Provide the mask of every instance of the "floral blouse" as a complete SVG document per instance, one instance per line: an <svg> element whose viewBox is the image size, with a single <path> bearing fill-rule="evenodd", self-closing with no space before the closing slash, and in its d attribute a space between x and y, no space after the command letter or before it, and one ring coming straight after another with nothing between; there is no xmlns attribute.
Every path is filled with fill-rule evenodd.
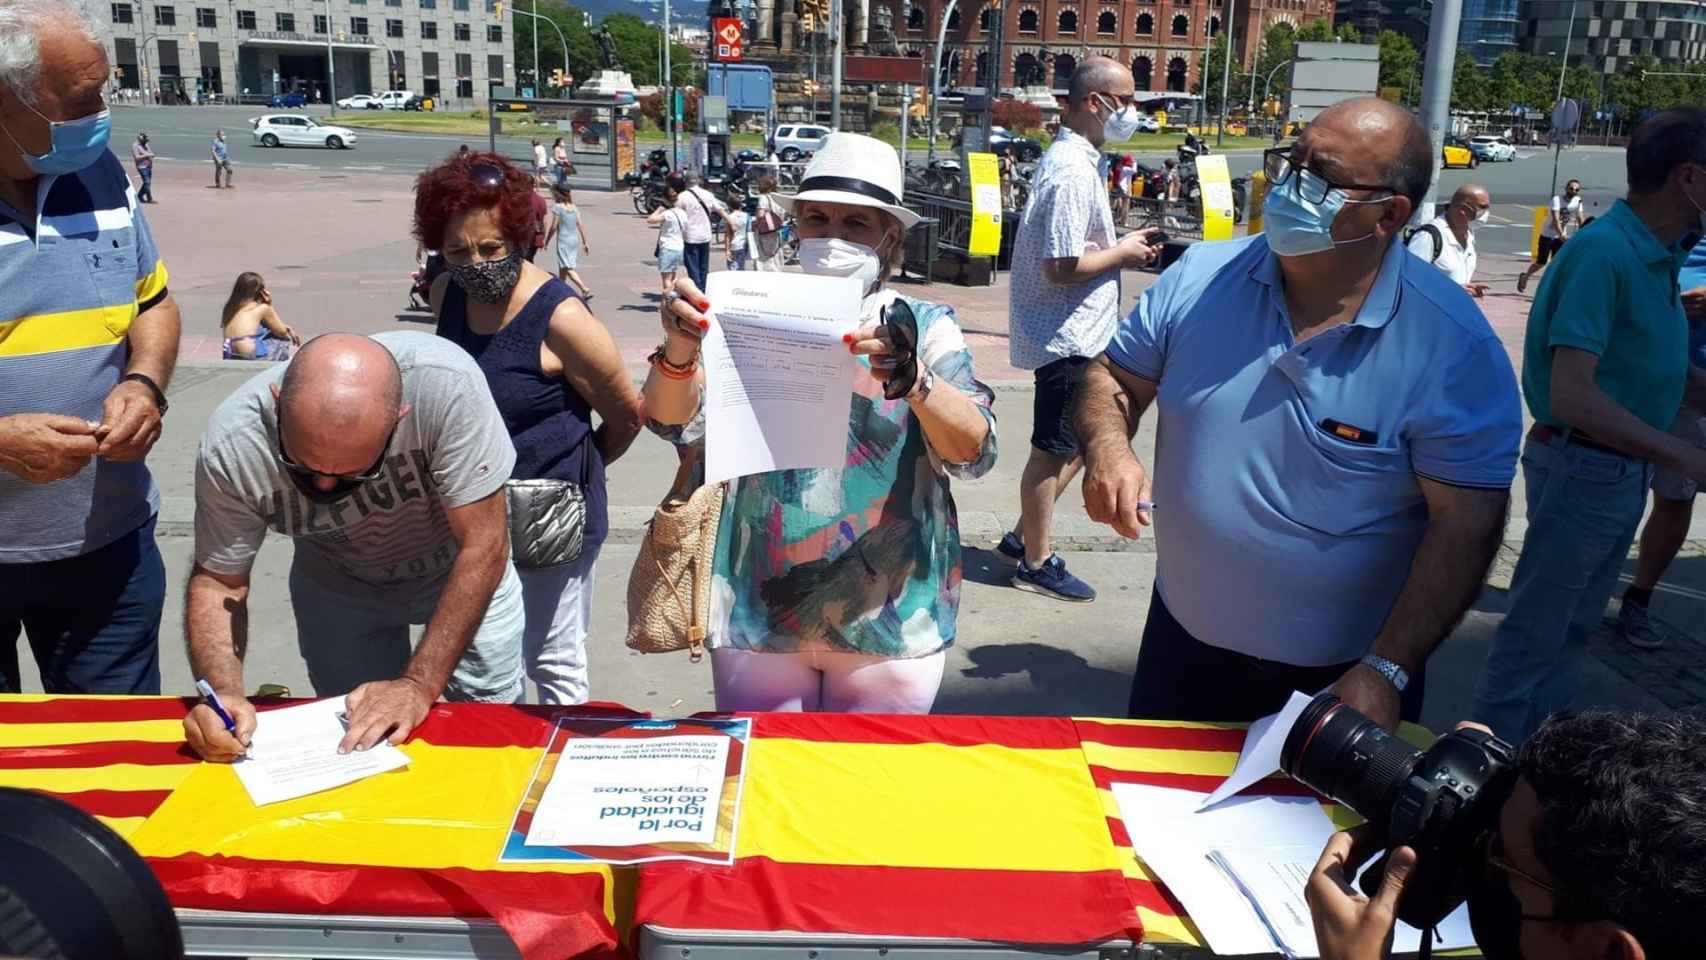
<svg viewBox="0 0 1706 960"><path fill-rule="evenodd" d="M950 307L905 298L918 319L921 362L977 405L991 427L975 460L961 464L944 462L930 447L906 400L887 401L864 356L855 375L845 465L839 468L781 470L730 481L715 549L709 646L768 652L841 651L901 658L925 657L951 646L956 635L962 564L956 509L949 487L949 476L975 480L990 471L997 457L992 390L974 377L971 354ZM703 415L682 426L650 425L654 432L680 446L704 442ZM871 322L900 294L884 289L866 299L863 322Z"/></svg>

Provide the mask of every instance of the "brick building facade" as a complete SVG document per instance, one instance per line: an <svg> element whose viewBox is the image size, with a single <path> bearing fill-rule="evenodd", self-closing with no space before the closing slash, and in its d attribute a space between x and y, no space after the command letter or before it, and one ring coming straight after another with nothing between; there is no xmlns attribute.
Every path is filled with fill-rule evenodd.
<svg viewBox="0 0 1706 960"><path fill-rule="evenodd" d="M1208 45L1231 15L1235 51L1248 70L1267 25L1283 21L1299 26L1311 20L1333 20L1335 0L960 0L948 16L943 64L945 88L983 88L990 83L987 45L990 17L1005 16L1005 49L998 86L1007 88L1038 80L1063 94L1075 64L1088 55L1105 55L1131 67L1138 91L1189 91L1195 84ZM949 0L844 0L851 52L884 52L890 44L903 54L931 60ZM803 38L782 36L796 18L785 14L790 0L759 0L758 40L787 49ZM804 9L813 0L798 0Z"/></svg>

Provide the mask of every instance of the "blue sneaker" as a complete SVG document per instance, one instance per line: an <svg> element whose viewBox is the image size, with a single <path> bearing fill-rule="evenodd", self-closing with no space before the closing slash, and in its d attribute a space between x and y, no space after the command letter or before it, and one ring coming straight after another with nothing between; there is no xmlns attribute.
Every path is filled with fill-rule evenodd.
<svg viewBox="0 0 1706 960"><path fill-rule="evenodd" d="M1053 555L1038 568L1032 568L1021 560L1011 582L1016 588L1071 602L1092 602L1096 596L1095 589L1069 572L1058 553Z"/></svg>
<svg viewBox="0 0 1706 960"><path fill-rule="evenodd" d="M1023 542L1015 533L1010 531L1005 534L996 548L998 553L1012 561L1019 562L1024 559L1025 553Z"/></svg>

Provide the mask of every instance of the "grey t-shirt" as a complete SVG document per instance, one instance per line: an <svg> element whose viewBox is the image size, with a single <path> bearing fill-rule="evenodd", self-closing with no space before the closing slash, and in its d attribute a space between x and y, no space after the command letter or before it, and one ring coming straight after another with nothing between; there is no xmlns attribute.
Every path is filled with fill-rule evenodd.
<svg viewBox="0 0 1706 960"><path fill-rule="evenodd" d="M367 593L376 590L407 597L442 584L458 550L444 510L476 502L499 490L512 471L516 453L481 370L463 349L441 338L421 332L391 332L372 338L390 350L402 370L403 402L409 406L386 453L384 475L330 504L315 503L302 496L277 460L277 407L270 388L282 380L285 364L250 379L216 409L198 450L196 469L195 560L208 571L228 575L247 574L268 529L294 537L301 571L329 588Z"/></svg>

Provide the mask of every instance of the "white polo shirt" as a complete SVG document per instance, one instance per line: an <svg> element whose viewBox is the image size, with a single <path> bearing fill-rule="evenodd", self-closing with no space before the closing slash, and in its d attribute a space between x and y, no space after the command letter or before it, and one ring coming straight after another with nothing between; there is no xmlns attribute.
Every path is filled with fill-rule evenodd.
<svg viewBox="0 0 1706 960"><path fill-rule="evenodd" d="M1466 285L1472 282L1477 262L1474 233L1468 230L1466 243L1459 243L1445 217L1437 217L1429 224L1439 235L1442 245L1437 257L1433 256L1435 243L1432 231L1418 229L1409 242L1408 249L1424 260L1432 259L1433 264L1459 285Z"/></svg>

